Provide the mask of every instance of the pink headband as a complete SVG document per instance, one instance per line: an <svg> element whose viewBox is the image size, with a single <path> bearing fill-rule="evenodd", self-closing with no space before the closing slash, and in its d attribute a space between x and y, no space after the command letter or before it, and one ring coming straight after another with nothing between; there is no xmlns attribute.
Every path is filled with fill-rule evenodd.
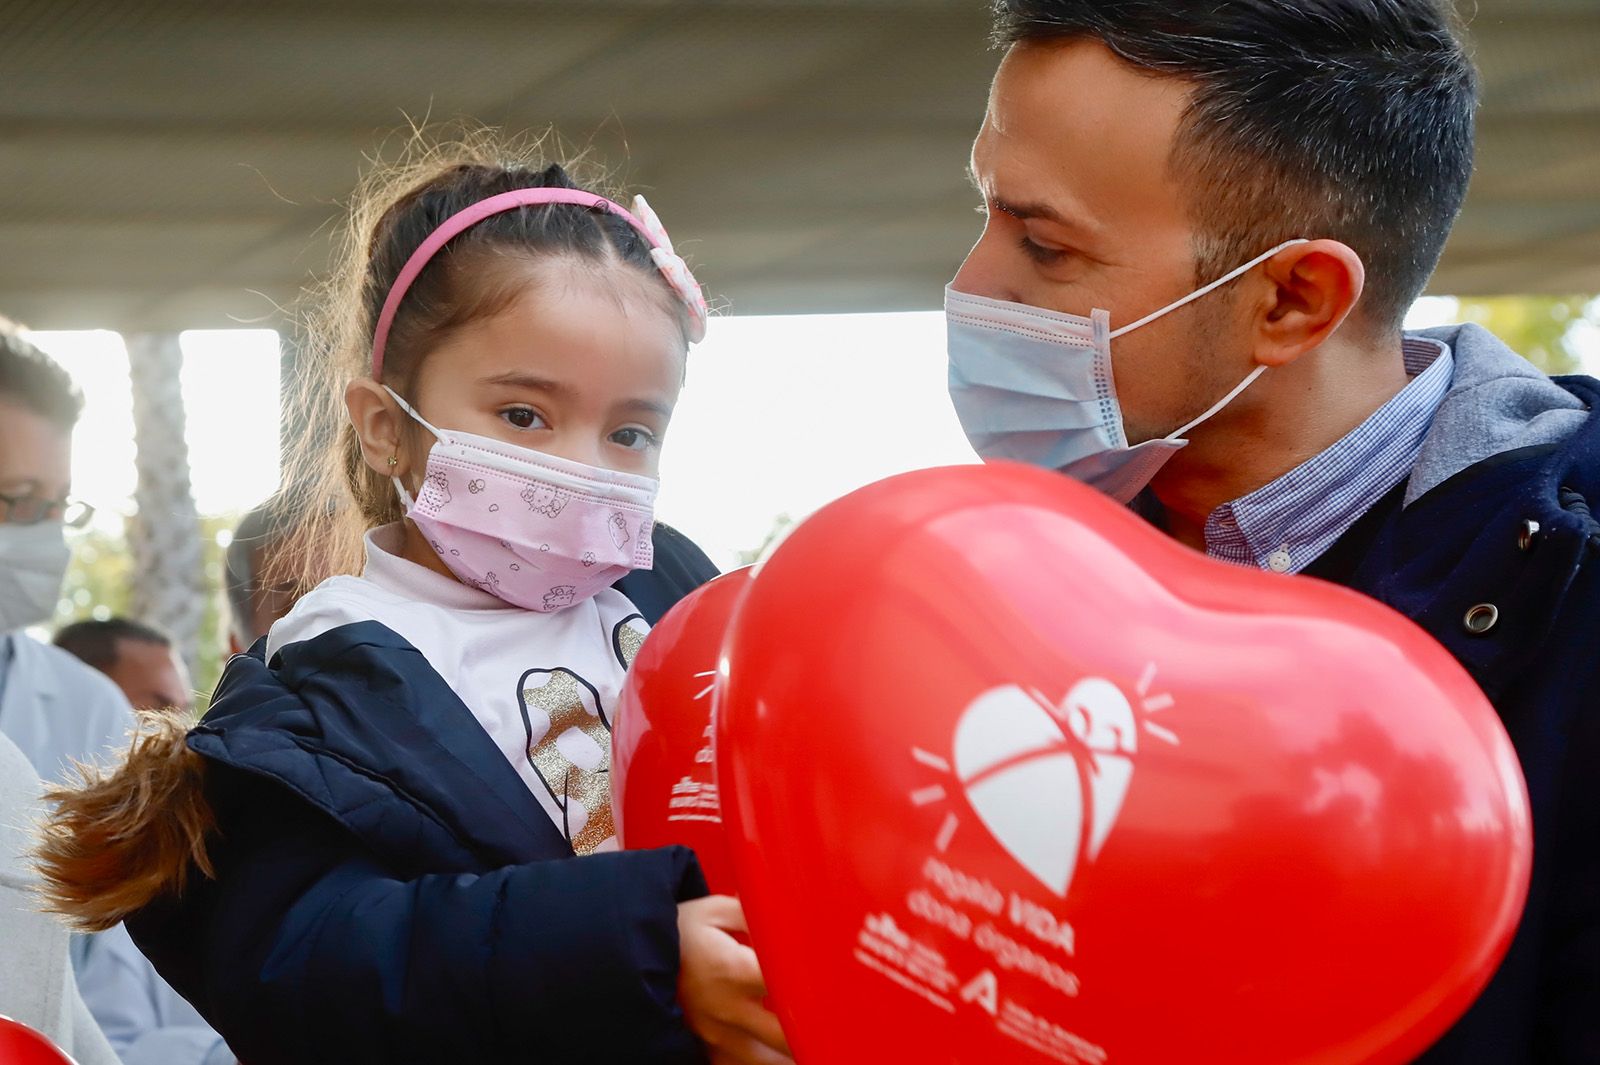
<svg viewBox="0 0 1600 1065"><path fill-rule="evenodd" d="M682 300L690 315L689 341L698 342L704 338L708 312L703 293L682 258L675 252L665 229L642 196L634 197L634 213L603 197L576 189L538 187L512 190L481 200L445 220L410 256L391 287L375 327L372 349L372 377L381 377L385 345L400 303L418 276L439 250L455 236L488 217L525 206L548 204L571 204L604 210L621 217L651 243L651 259Z"/></svg>

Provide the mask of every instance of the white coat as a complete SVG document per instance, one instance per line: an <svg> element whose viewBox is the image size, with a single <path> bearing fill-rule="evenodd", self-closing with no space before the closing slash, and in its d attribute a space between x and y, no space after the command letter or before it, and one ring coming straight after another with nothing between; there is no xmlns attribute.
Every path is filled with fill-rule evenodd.
<svg viewBox="0 0 1600 1065"><path fill-rule="evenodd" d="M20 632L0 637L10 644L10 657L0 695L0 730L22 750L40 778L52 783L70 782L72 761L105 760L125 747L133 725L133 713L123 693L109 678L58 648L39 642Z"/></svg>
<svg viewBox="0 0 1600 1065"><path fill-rule="evenodd" d="M40 911L28 855L31 846L33 822L40 812L40 782L21 751L6 737L0 734L0 1013L37 1029L82 1065L117 1065L117 1057L78 994L69 957L69 932L64 925Z"/></svg>
<svg viewBox="0 0 1600 1065"><path fill-rule="evenodd" d="M124 694L108 677L56 647L15 632L8 637L10 654L0 691L0 732L19 747L38 775L54 783L71 783L73 762L104 762L118 757L130 737L135 719ZM82 997L125 1065L231 1065L234 1056L194 1009L166 984L119 926L112 931L76 940L78 984Z"/></svg>

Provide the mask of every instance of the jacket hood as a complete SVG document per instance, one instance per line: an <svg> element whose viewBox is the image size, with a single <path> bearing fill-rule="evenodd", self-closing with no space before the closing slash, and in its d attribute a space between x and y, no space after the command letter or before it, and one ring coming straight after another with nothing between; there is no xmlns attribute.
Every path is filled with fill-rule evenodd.
<svg viewBox="0 0 1600 1065"><path fill-rule="evenodd" d="M1453 350L1455 375L1428 433L1406 489L1405 502L1408 506L1453 476L1488 459L1525 448L1554 445L1570 440L1588 424L1593 431L1592 391L1589 398L1543 373L1478 325L1466 324L1422 331L1414 335L1443 342Z"/></svg>

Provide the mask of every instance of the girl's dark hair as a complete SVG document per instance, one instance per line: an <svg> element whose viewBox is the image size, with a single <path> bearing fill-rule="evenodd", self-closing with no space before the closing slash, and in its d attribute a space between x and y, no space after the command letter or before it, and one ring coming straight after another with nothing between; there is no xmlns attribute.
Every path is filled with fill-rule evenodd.
<svg viewBox="0 0 1600 1065"><path fill-rule="evenodd" d="M307 293L300 315L295 364L301 381L286 419L296 428L284 467L284 491L299 544L316 547L282 555L265 578L272 582L291 580L303 590L330 574L360 570L362 534L369 528L399 520L403 511L388 477L368 467L342 403L345 384L369 373L373 330L393 282L413 252L447 218L483 199L518 188L575 188L617 200L602 174L590 175L581 159L562 166L542 158L542 141L508 143L492 130L475 129L447 140L414 130L399 161L373 167L356 191L337 267L325 283ZM454 330L503 310L528 286L527 262L554 256L597 268L620 266L648 274L665 306L681 314L682 306L651 260L649 242L617 214L575 205L549 203L495 214L454 237L423 269L400 304L386 342L381 381L409 400L423 357Z"/></svg>
<svg viewBox="0 0 1600 1065"><path fill-rule="evenodd" d="M1465 196L1473 168L1478 81L1448 0L1211 0L1199 4L1167 0L993 0L997 44L1095 38L1123 60L1155 75L1189 80L1195 88L1170 161L1188 190L1198 235L1197 280L1208 281L1289 238L1341 239L1363 257L1369 279L1362 307L1371 324L1395 329L1432 274Z"/></svg>

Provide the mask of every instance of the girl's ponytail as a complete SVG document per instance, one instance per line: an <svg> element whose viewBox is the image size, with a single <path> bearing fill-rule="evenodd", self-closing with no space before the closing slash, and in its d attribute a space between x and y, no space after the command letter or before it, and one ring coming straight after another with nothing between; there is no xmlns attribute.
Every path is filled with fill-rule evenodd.
<svg viewBox="0 0 1600 1065"><path fill-rule="evenodd" d="M36 855L45 909L63 915L80 931L103 931L163 896L180 894L192 873L214 875L206 847L216 825L206 794L204 760L185 746L185 736L193 722L185 712L168 710L140 712L140 727L123 762L110 771L80 765L78 784L48 789L45 799L53 808L43 825Z"/></svg>

